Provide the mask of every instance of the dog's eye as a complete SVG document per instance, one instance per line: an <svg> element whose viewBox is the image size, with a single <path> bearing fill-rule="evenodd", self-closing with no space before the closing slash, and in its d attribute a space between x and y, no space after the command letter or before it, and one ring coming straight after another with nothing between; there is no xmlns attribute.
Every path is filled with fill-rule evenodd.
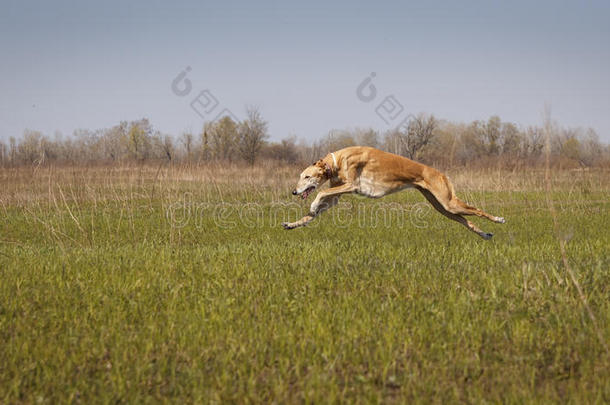
<svg viewBox="0 0 610 405"><path fill-rule="evenodd" d="M310 176L308 175L306 175L305 178L306 179L310 178Z"/></svg>

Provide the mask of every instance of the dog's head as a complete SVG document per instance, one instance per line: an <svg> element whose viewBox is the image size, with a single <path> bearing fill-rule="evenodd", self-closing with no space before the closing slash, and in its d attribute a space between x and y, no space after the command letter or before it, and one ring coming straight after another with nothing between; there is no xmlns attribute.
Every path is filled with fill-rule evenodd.
<svg viewBox="0 0 610 405"><path fill-rule="evenodd" d="M331 167L321 159L309 166L300 174L300 177L296 187L292 192L293 195L300 195L304 199L327 180L331 177Z"/></svg>

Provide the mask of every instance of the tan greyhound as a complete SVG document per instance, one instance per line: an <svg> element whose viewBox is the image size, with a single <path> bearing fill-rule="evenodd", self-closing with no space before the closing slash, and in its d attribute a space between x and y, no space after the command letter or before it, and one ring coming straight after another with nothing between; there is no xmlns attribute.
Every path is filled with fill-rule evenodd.
<svg viewBox="0 0 610 405"><path fill-rule="evenodd" d="M475 215L499 223L505 223L505 218L493 216L462 201L456 196L453 186L445 175L433 168L400 156L369 147L353 146L331 153L305 169L301 174L293 195L300 195L304 199L329 179L331 188L320 191L312 203L308 214L296 222L281 224L286 230L306 225L322 212L336 205L340 196L347 193L354 193L373 198L378 198L408 188L417 188L436 210L450 219L458 222L485 239L490 239L494 234L484 232L462 215Z"/></svg>

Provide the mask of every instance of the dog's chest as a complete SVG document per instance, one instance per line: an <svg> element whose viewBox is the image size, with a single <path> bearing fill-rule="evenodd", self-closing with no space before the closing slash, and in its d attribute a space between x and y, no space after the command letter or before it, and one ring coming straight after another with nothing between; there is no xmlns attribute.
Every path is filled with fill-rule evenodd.
<svg viewBox="0 0 610 405"><path fill-rule="evenodd" d="M373 198L377 198L382 197L387 194L388 190L384 185L366 177L360 177L359 181L358 194Z"/></svg>
<svg viewBox="0 0 610 405"><path fill-rule="evenodd" d="M404 184L388 183L381 181L377 181L364 176L361 176L359 180L359 185L357 193L361 195L373 198L379 198L384 196L401 190L410 186L408 184Z"/></svg>

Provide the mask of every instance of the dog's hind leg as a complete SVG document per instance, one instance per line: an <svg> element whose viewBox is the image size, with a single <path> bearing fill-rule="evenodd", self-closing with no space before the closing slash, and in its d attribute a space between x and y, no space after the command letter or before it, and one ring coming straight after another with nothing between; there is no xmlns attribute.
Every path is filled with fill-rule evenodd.
<svg viewBox="0 0 610 405"><path fill-rule="evenodd" d="M437 200L443 207L448 212L459 215L472 215L487 219L493 222L500 223L506 223L504 218L491 215L473 206L467 204L457 197L452 184L446 176L440 173L435 176L435 181L418 183L418 186L431 192Z"/></svg>
<svg viewBox="0 0 610 405"><path fill-rule="evenodd" d="M465 215L475 215L479 217L485 218L493 222L500 223L504 223L506 222L504 218L491 215L475 207L469 205L464 202L455 196L449 203L449 207L451 212L456 214Z"/></svg>
<svg viewBox="0 0 610 405"><path fill-rule="evenodd" d="M488 233L483 231L474 224L462 216L458 214L453 213L447 210L438 200L433 193L426 189L421 187L416 187L432 205L435 209L448 218L453 220L461 224L466 227L471 231L477 234L484 239L489 240L493 235L492 233Z"/></svg>

